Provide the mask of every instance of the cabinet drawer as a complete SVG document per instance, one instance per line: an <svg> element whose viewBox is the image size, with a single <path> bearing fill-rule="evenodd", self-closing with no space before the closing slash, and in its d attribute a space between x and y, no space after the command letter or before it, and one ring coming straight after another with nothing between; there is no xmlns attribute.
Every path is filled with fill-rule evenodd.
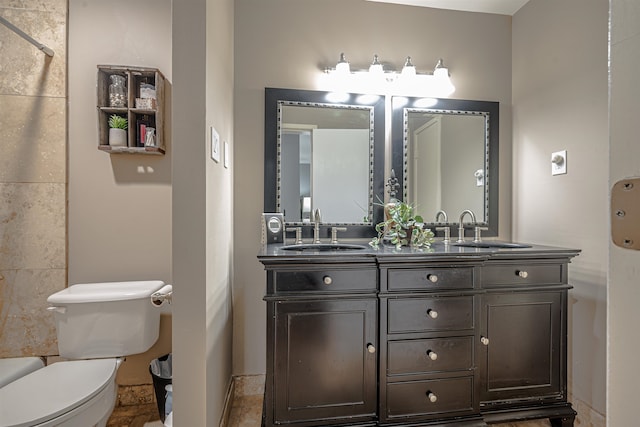
<svg viewBox="0 0 640 427"><path fill-rule="evenodd" d="M537 284L558 284L563 283L563 273L561 264L540 264L536 265L526 264L511 264L507 265L488 265L483 268L482 281L483 285L504 285Z"/></svg>
<svg viewBox="0 0 640 427"><path fill-rule="evenodd" d="M355 270L323 269L319 270L279 271L275 273L275 288L276 292L320 292L327 293L347 291L375 291L377 288L377 269L357 269Z"/></svg>
<svg viewBox="0 0 640 427"><path fill-rule="evenodd" d="M474 304L472 295L461 297L421 298L401 298L388 300L388 333L434 331L440 331L472 329L474 325L473 309Z"/></svg>
<svg viewBox="0 0 640 427"><path fill-rule="evenodd" d="M473 288L473 268L455 267L441 267L439 268L401 269L392 269L388 270L388 290L427 290L458 289Z"/></svg>
<svg viewBox="0 0 640 427"><path fill-rule="evenodd" d="M426 339L389 341L388 346L388 356L387 375L415 374L441 371L470 370L473 366L473 336L459 337Z"/></svg>
<svg viewBox="0 0 640 427"><path fill-rule="evenodd" d="M457 378L440 379L421 381L394 383L387 384L387 418L420 415L439 414L451 412L467 412L473 410L473 377L461 377Z"/></svg>

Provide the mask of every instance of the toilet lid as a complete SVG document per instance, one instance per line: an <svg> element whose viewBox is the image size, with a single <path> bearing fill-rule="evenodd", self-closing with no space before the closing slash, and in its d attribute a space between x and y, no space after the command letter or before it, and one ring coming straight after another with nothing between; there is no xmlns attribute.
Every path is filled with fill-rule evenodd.
<svg viewBox="0 0 640 427"><path fill-rule="evenodd" d="M33 372L5 386L0 389L0 426L31 426L52 419L72 410L89 400L106 387L113 379L117 370L117 359L107 359L85 360L58 362Z"/></svg>

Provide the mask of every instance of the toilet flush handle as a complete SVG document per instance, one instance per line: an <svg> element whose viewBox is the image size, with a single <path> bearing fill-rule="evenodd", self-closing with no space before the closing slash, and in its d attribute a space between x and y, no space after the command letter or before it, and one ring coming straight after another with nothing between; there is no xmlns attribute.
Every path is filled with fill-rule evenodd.
<svg viewBox="0 0 640 427"><path fill-rule="evenodd" d="M48 312L49 311L56 312L60 314L65 314L66 312L66 307L62 306L51 306L47 307Z"/></svg>

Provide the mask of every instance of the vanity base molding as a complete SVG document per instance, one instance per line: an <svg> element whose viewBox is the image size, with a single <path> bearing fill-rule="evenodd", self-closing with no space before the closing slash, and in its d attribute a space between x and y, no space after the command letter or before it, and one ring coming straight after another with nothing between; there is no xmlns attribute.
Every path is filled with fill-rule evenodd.
<svg viewBox="0 0 640 427"><path fill-rule="evenodd" d="M552 427L573 427L577 413L572 407L571 403L565 403L561 404L541 407L533 407L514 409L506 409L483 412L483 416L487 424L495 424L507 422L514 422L525 421L548 418Z"/></svg>
<svg viewBox="0 0 640 427"><path fill-rule="evenodd" d="M411 421L413 422L395 423L383 423L377 424L381 427L487 427L487 423L480 417L475 417L471 418L440 419L419 422Z"/></svg>

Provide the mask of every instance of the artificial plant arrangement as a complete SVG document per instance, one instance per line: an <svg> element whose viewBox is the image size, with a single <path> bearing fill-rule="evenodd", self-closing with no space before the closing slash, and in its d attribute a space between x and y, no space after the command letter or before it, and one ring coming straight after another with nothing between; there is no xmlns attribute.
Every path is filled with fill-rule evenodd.
<svg viewBox="0 0 640 427"><path fill-rule="evenodd" d="M110 128L118 129L127 130L128 126L128 120L125 118L121 116L114 114L110 116L109 120L109 124Z"/></svg>
<svg viewBox="0 0 640 427"><path fill-rule="evenodd" d="M420 215L415 214L415 209L413 205L400 201L395 201L385 205L385 221L379 223L375 226L378 236L373 238L369 244L376 249L379 244L387 240L399 250L403 245L418 248L429 248L434 240L434 234L430 229L426 228L423 219Z"/></svg>
<svg viewBox="0 0 640 427"><path fill-rule="evenodd" d="M124 117L120 116L116 114L112 114L109 118L108 123L110 128L109 131L109 145L114 146L127 146L127 136L126 131L128 127L128 120Z"/></svg>

